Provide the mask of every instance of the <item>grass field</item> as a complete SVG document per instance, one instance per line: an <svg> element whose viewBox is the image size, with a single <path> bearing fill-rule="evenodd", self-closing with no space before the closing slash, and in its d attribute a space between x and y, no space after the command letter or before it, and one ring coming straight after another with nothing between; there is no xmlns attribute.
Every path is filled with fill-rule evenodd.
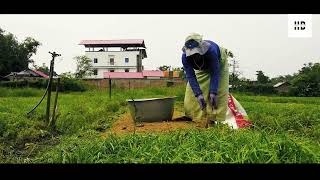
<svg viewBox="0 0 320 180"><path fill-rule="evenodd" d="M105 139L101 138L102 133L108 131L112 124L121 114L128 112L126 99L168 96L177 96L176 109L183 109L184 87L167 87L165 88L150 88L131 91L120 89L113 91L112 100L108 96L108 91L89 91L81 93L60 93L59 98L59 116L57 122L58 133L52 133L46 130L43 122L45 111L45 100L39 107L33 115L27 117L26 113L39 101L43 91L38 89L12 89L0 88L0 163L7 163L320 163L320 98L250 96L239 94L233 94L246 110L254 125L253 129L232 130L224 126L219 126L204 130L195 129L183 130L167 133L130 134L122 136L109 136Z"/></svg>

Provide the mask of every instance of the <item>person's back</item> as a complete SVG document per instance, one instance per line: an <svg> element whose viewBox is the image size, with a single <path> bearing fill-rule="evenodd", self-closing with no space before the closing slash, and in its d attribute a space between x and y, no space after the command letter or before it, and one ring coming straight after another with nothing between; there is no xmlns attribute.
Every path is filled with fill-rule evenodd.
<svg viewBox="0 0 320 180"><path fill-rule="evenodd" d="M210 40L203 40L209 43L210 45L210 46L207 53L213 53L218 56L218 59L222 58L221 57L220 53L220 49L219 45L214 42Z"/></svg>

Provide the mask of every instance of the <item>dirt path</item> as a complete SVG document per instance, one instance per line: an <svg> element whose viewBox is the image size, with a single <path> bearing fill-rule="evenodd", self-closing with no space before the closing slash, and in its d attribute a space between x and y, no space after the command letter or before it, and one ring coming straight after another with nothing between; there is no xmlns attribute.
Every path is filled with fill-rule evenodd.
<svg viewBox="0 0 320 180"><path fill-rule="evenodd" d="M184 129L191 128L195 127L195 123L191 121L177 121L173 120L171 121L155 122L149 123L143 122L141 127L139 124L136 128L136 133L148 133L153 132L151 133L160 132L166 132L173 131L179 129ZM131 113L126 113L119 117L119 119L115 122L114 122L111 128L107 131L103 133L102 132L102 137L105 138L107 137L109 133L111 133L117 135L133 133L134 131L134 122L130 114ZM175 119L184 115L183 113L175 110L173 117L173 119Z"/></svg>

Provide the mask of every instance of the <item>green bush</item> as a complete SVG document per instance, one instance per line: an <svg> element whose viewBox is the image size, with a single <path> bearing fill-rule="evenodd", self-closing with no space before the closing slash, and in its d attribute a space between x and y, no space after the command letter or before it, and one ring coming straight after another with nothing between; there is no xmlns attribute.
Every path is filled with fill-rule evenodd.
<svg viewBox="0 0 320 180"><path fill-rule="evenodd" d="M241 92L250 92L255 94L264 95L277 94L277 92L272 85L273 84L252 84L242 83L238 88L234 90Z"/></svg>
<svg viewBox="0 0 320 180"><path fill-rule="evenodd" d="M60 82L60 91L64 92L67 91L79 91L83 92L84 91L87 89L85 84L80 80L74 79L62 78ZM56 86L56 82L54 82L54 87Z"/></svg>
<svg viewBox="0 0 320 180"><path fill-rule="evenodd" d="M5 87L18 88L27 87L29 85L28 81L23 80L21 81L1 81L0 84L1 87Z"/></svg>
<svg viewBox="0 0 320 180"><path fill-rule="evenodd" d="M37 88L45 88L47 87L48 79L40 79L36 80L32 80L26 81L27 80L15 81L6 81L0 82L0 87L22 88L28 87ZM78 91L82 92L87 90L87 88L86 84L81 81L82 80L67 78L61 78L60 83L60 90L61 92L74 91ZM54 91L57 83L57 80L55 79L54 78L52 85L52 88Z"/></svg>
<svg viewBox="0 0 320 180"><path fill-rule="evenodd" d="M291 83L292 84L290 88L289 89L290 95L296 96L309 97L319 97L320 95L320 63L308 63L310 64L305 64L303 68L301 69L297 75L295 75Z"/></svg>

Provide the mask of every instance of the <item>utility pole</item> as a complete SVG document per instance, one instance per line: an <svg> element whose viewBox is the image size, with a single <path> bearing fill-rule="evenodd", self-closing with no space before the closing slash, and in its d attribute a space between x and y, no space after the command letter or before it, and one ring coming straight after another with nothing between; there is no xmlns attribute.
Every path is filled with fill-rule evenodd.
<svg viewBox="0 0 320 180"><path fill-rule="evenodd" d="M235 86L235 79L237 74L238 76L238 70L237 70L239 67L238 63L235 58L231 59L231 64L228 65L232 66L231 81L232 88L236 87Z"/></svg>

